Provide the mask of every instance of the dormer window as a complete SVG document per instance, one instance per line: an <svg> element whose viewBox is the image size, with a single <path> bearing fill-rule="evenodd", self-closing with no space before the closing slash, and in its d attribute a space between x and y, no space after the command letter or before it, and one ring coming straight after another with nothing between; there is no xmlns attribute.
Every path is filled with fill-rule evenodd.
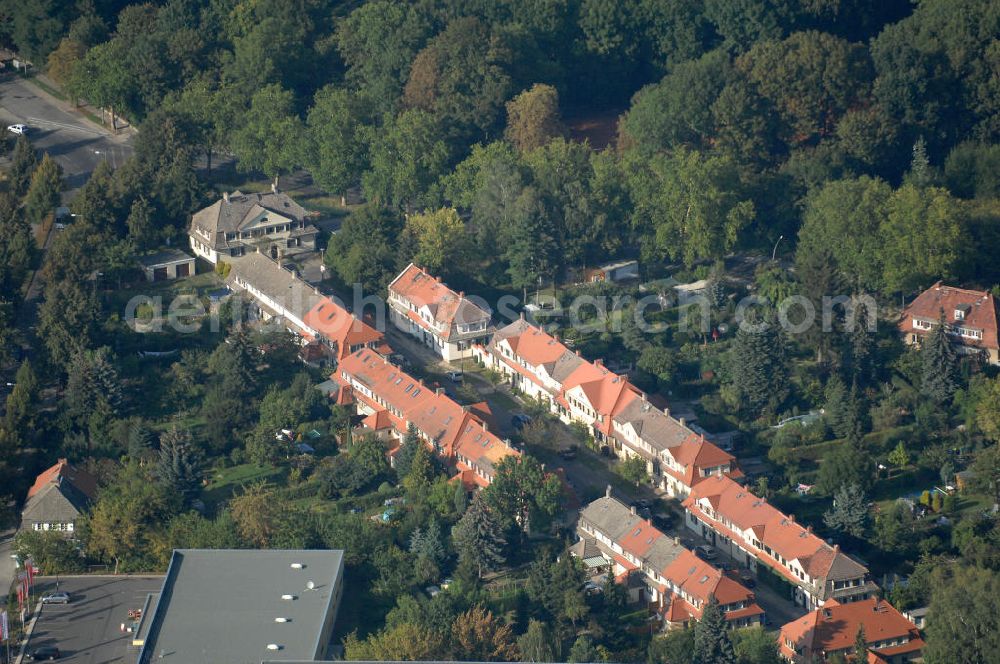
<svg viewBox="0 0 1000 664"><path fill-rule="evenodd" d="M957 305L954 311L954 317L956 321L963 321L966 317L971 309L971 306L967 304L961 304Z"/></svg>

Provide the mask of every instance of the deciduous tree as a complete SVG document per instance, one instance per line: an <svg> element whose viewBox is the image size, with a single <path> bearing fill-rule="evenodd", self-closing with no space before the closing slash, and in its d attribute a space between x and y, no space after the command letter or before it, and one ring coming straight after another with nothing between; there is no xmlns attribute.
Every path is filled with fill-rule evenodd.
<svg viewBox="0 0 1000 664"><path fill-rule="evenodd" d="M529 89L522 92L506 104L507 114L507 125L504 137L513 144L520 152L524 153L544 145L554 138L564 135L566 131L560 115L558 91L552 85L536 84Z"/></svg>

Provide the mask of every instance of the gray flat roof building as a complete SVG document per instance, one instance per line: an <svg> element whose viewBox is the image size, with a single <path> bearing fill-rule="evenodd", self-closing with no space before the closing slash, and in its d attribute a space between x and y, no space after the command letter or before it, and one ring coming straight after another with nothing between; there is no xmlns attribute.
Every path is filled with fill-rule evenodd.
<svg viewBox="0 0 1000 664"><path fill-rule="evenodd" d="M342 593L343 552L338 550L218 550L185 549L174 551L160 593L149 601L134 643L141 647L137 664L253 664L325 659Z"/></svg>

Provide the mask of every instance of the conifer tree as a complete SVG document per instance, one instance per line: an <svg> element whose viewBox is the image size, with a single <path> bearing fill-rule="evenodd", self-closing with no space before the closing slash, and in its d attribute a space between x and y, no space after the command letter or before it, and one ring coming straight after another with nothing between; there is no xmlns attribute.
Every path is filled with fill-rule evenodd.
<svg viewBox="0 0 1000 664"><path fill-rule="evenodd" d="M415 425L412 422L408 424L407 431L402 441L400 449L394 461L394 467L399 478L403 479L409 474L411 463L419 447L422 443Z"/></svg>
<svg viewBox="0 0 1000 664"><path fill-rule="evenodd" d="M187 431L178 429L177 425L174 425L160 436L160 446L159 457L155 470L156 477L169 491L181 495L187 501L193 498L198 492L202 476L199 460L191 445L191 437Z"/></svg>
<svg viewBox="0 0 1000 664"><path fill-rule="evenodd" d="M868 513L867 500L863 490L858 484L848 484L839 488L835 494L832 508L824 514L824 522L828 527L855 537L863 537L868 519Z"/></svg>
<svg viewBox="0 0 1000 664"><path fill-rule="evenodd" d="M754 321L754 325L741 325L735 339L732 355L732 382L739 396L741 406L746 414L755 418L761 416L765 411L775 409L783 402L787 392L788 375L781 331L771 316L759 322Z"/></svg>
<svg viewBox="0 0 1000 664"><path fill-rule="evenodd" d="M947 337L947 323L943 309L938 322L924 338L921 345L922 375L921 392L935 403L943 404L949 401L957 389L959 384L957 353Z"/></svg>
<svg viewBox="0 0 1000 664"><path fill-rule="evenodd" d="M858 628L856 635L854 647L855 661L863 663L868 661L868 649L863 623Z"/></svg>
<svg viewBox="0 0 1000 664"><path fill-rule="evenodd" d="M693 664L733 664L736 660L734 648L729 636L725 617L715 596L711 595L699 621L695 626L695 643Z"/></svg>
<svg viewBox="0 0 1000 664"><path fill-rule="evenodd" d="M855 308L853 327L848 333L848 345L847 352L849 359L850 378L862 387L869 384L875 379L875 333L869 329L872 314L865 305L858 303Z"/></svg>
<svg viewBox="0 0 1000 664"><path fill-rule="evenodd" d="M805 332L805 341L816 353L817 362L824 362L837 334L836 326L824 331L822 317L823 297L834 297L842 294L844 287L834 256L830 247L823 245L800 245L796 253L796 276L800 284L800 291L811 303L816 313L813 323Z"/></svg>
<svg viewBox="0 0 1000 664"><path fill-rule="evenodd" d="M22 196L27 190L33 173L37 164L37 156L28 138L22 134L17 140L11 158L11 166L8 174L11 182L11 191L18 196Z"/></svg>
<svg viewBox="0 0 1000 664"><path fill-rule="evenodd" d="M502 551L506 543L500 526L479 494L473 501L463 516L454 527L452 533L453 540L461 561L468 561L478 572L480 579L484 573L498 569L506 561Z"/></svg>
<svg viewBox="0 0 1000 664"><path fill-rule="evenodd" d="M132 459L142 458L152 447L153 437L151 430L141 419L137 419L129 429L127 439L127 454Z"/></svg>

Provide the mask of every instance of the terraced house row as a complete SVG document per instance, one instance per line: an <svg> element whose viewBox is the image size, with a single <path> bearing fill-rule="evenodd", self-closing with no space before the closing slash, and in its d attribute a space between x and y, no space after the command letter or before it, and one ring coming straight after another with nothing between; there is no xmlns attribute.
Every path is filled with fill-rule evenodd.
<svg viewBox="0 0 1000 664"><path fill-rule="evenodd" d="M699 558L691 551L681 545L678 539L664 534L630 508L611 496L610 486L605 495L581 510L577 531L580 541L571 552L583 559L585 565L592 568L607 561L619 583L637 579L641 581L642 599L654 605L668 627L682 627L700 618L711 596L716 597L729 625L738 628L764 623L764 610L756 603L754 594L737 581Z"/></svg>
<svg viewBox="0 0 1000 664"><path fill-rule="evenodd" d="M371 348L390 353L382 333L349 312L333 299L320 293L316 288L261 253L248 254L232 264L226 283L232 290L245 293L252 298L258 319L279 323L295 336L302 347L300 353L305 360L324 361L335 364L351 353L362 348Z"/></svg>
<svg viewBox="0 0 1000 664"><path fill-rule="evenodd" d="M487 486L494 477L496 464L506 456L519 456L518 451L490 431L487 423L490 413L485 403L463 407L446 395L441 388L433 388L410 376L384 356L372 350L364 349L343 358L331 379L338 404L354 405L358 413L366 416L362 423L363 429L380 437L390 443L389 456L393 457L411 425L415 428L419 436L444 462L453 466L456 475L470 490Z"/></svg>
<svg viewBox="0 0 1000 664"><path fill-rule="evenodd" d="M811 529L795 522L794 516L784 514L731 478L719 475L698 484L683 502L686 512L685 522L688 528L700 534L726 553L758 574L770 572L785 580L793 589L795 602L809 609L821 607L831 598L842 604L868 599L874 595L877 588L870 578L866 567L812 533Z"/></svg>
<svg viewBox="0 0 1000 664"><path fill-rule="evenodd" d="M503 373L520 392L547 405L551 412L567 423L581 422L596 440L613 448L616 454L643 458L654 484L680 500L689 494L692 487L709 477L726 474L736 476L741 475L733 457L687 427L685 423L653 405L644 393L623 377L611 371L599 361L590 362L568 348L556 338L522 318L498 330L489 342L475 348L475 356L487 367Z"/></svg>

